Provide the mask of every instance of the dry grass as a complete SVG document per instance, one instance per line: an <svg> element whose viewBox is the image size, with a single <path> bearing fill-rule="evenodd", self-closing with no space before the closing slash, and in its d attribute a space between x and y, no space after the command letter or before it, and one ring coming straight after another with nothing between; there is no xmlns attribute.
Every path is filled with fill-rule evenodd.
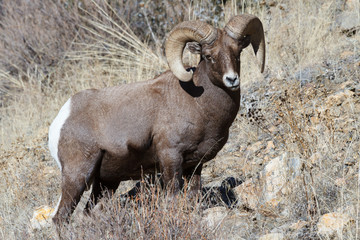
<svg viewBox="0 0 360 240"><path fill-rule="evenodd" d="M167 192L162 191L159 183L150 185L147 181L143 181L139 188L139 192L136 196L118 195L111 199L104 199L101 203L104 207L100 212L95 210L90 217L78 212L75 215L70 224L64 224L61 230L61 235L63 239L213 239L217 237L214 232L208 229L205 223L201 221L201 206L196 199L189 200L185 195L180 195L175 198L168 196ZM49 238L54 235L50 228L46 231L37 231L34 236L36 239L41 238Z"/></svg>
<svg viewBox="0 0 360 240"><path fill-rule="evenodd" d="M29 221L35 208L44 205L54 206L60 193L60 174L47 149L47 129L62 104L75 92L92 87L98 88L149 79L167 69L162 48L165 34L179 21L200 18L220 27L231 15L246 12L258 15L263 20L267 43L267 56L265 75L259 74L251 48L244 51L242 58L242 109L232 128L232 134L228 144L218 157L219 162L226 153L238 153L249 163L255 163L249 168L239 168L238 174L247 177L256 176L263 168L269 158L286 153L288 159L299 159L302 167L300 174L282 206L271 212L279 218L269 217L258 209L249 211L249 219L255 219L237 234L249 239L254 239L277 228L302 220L307 221L307 226L299 233L285 232L289 238L318 238L316 224L321 214L337 211L350 213L355 226L333 237L340 239L358 239L360 232L359 216L360 192L359 159L360 140L359 95L354 95L336 105L331 97L359 85L359 57L360 37L359 33L349 37L339 31L336 25L336 16L346 8L337 1L229 1L224 5L201 0L176 4L166 0L158 5L151 3L145 6L119 3L115 1L87 1L81 6L82 1L20 1L16 4L11 1L2 2L0 33L0 179L0 239L51 239L54 235L53 229L33 233L29 228ZM79 209L75 214L70 224L63 228L64 238L69 239L225 239L233 228L225 223L217 228L209 228L202 220L206 200L194 201L180 195L176 201L169 198L154 185L143 189L135 200L125 199L119 195L105 203L104 213L83 219ZM261 153L241 155L241 150L258 142L274 141L275 151L266 155ZM130 21L136 11L143 12L135 21ZM145 13L155 9L160 12L153 17ZM243 211L242 206L236 206L233 211ZM346 50L352 57L341 57ZM197 59L188 56L190 63ZM211 178L207 177L205 183L212 182ZM355 4L359 12L360 6ZM305 79L309 74L311 79Z"/></svg>

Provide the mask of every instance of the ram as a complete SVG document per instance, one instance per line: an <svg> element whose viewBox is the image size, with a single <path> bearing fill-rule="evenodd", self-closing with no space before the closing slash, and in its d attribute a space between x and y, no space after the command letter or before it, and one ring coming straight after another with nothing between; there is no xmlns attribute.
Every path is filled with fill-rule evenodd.
<svg viewBox="0 0 360 240"><path fill-rule="evenodd" d="M179 24L171 31L165 45L165 52L170 69L152 80L97 90L93 89L81 91L70 98L61 109L49 129L49 146L51 154L60 167L62 175L62 192L53 221L57 224L61 221L68 220L86 188L92 184L92 192L86 208L88 211L103 195L103 190L114 192L121 181L141 178L143 174L153 174L160 171L165 185L172 183L174 194L181 189L181 180L192 178L191 191L199 191L201 187L200 177L203 163L213 159L227 141L229 129L237 114L240 103L240 55L243 49L251 44L260 62L261 73L264 69L265 57L265 46L264 33L261 21L253 15L246 14L233 17L222 30L200 21L186 21ZM181 59L187 42L191 52L201 54L200 61L196 68L186 68Z"/></svg>

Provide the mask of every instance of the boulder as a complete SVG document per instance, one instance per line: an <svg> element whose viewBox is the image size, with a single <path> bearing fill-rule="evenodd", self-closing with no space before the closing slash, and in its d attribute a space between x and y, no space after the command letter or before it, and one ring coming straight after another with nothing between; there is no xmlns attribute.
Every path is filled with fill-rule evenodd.
<svg viewBox="0 0 360 240"><path fill-rule="evenodd" d="M335 234L339 234L339 236L342 236L342 232L346 225L348 225L352 220L350 216L348 214L335 212L331 212L323 215L320 218L317 225L318 230L318 234L324 236L331 236Z"/></svg>
<svg viewBox="0 0 360 240"><path fill-rule="evenodd" d="M279 204L283 202L286 195L291 193L292 185L299 179L301 164L300 159L296 158L288 158L286 153L270 160L257 178L255 177L248 179L243 183L233 189L234 192L238 199L238 203L251 209L260 208L266 209L271 208L276 208Z"/></svg>
<svg viewBox="0 0 360 240"><path fill-rule="evenodd" d="M292 181L300 174L300 170L301 166L300 159L296 158L288 158L286 153L271 160L265 167L262 173L261 172L261 177L264 183L263 196L265 205L269 205L273 207L277 206L282 200L285 195L289 193L291 186Z"/></svg>

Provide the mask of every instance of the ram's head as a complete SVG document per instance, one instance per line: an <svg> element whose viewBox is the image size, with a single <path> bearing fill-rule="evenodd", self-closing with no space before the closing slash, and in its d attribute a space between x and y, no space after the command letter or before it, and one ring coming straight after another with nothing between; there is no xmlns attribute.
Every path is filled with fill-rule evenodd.
<svg viewBox="0 0 360 240"><path fill-rule="evenodd" d="M240 84L240 57L241 51L251 43L255 53L259 59L261 71L263 73L265 62L265 44L264 33L261 21L257 17L248 14L244 14L233 17L227 24L224 29L218 29L202 21L190 21L182 22L173 29L167 40L165 48L166 55L170 68L176 77L182 81L191 81L193 72L185 70L182 60L183 51L187 43L190 43L189 48L192 53L201 54L201 61L206 65L205 69L209 78L215 85L224 86L233 91L239 90Z"/></svg>

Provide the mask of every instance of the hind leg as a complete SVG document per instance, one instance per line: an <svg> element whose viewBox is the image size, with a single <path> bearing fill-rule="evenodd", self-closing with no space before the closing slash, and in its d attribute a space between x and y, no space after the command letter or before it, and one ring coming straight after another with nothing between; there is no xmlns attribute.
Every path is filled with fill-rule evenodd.
<svg viewBox="0 0 360 240"><path fill-rule="evenodd" d="M64 221L68 222L71 215L78 203L85 189L90 186L96 170L101 163L102 153L100 149L87 150L84 154L81 150L76 150L72 148L72 151L60 151L60 158L63 162L62 171L62 190L61 199L58 205L58 208L53 219L54 223L58 226Z"/></svg>

